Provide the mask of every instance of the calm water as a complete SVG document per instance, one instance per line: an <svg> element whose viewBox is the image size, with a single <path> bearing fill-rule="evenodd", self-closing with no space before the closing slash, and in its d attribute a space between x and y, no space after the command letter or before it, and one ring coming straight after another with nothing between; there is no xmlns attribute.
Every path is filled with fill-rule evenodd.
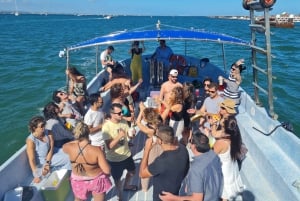
<svg viewBox="0 0 300 201"><path fill-rule="evenodd" d="M58 57L58 52L66 46L117 30L131 29L155 24L159 18L163 24L178 26L191 27L225 33L247 40L249 36L248 21L211 19L202 17L116 17L109 20L104 20L97 16L82 16L50 15L46 16L34 15L21 15L17 17L10 15L0 15L0 86L1 90L0 99L0 113L1 119L0 130L1 140L0 165L20 148L25 143L25 139L28 134L27 123L33 115L40 114L43 107L50 100L52 91L65 85L65 60ZM296 134L300 134L298 101L300 100L299 86L300 78L300 43L298 39L300 31L300 23L293 29L273 29L272 44L275 58L273 62L273 73L277 78L274 82L274 94L277 98L275 102L275 109L280 121L289 121L293 124ZM232 49L228 48L226 53L229 64L239 58L245 58L248 63L248 68L243 74L243 80L242 87L251 92L252 73L249 58L250 52L246 50ZM92 69L95 64L95 57L88 57L83 54L79 58L71 62L90 78L87 69ZM202 53L202 48L196 49L199 58L208 57L213 62L222 56L218 49L211 48L209 55ZM128 54L129 43L127 48L116 46L114 58L119 59ZM147 53L151 54L158 43L146 43ZM169 44L176 53L177 48Z"/></svg>

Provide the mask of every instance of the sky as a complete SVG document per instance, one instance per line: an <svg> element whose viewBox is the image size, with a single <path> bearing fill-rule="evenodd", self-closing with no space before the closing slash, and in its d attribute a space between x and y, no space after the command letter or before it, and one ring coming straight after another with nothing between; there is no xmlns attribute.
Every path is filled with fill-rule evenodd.
<svg viewBox="0 0 300 201"><path fill-rule="evenodd" d="M0 11L16 11L15 6L19 12L24 11L38 13L54 13L77 14L95 14L99 15L103 14L120 15L152 15L181 16L210 16L243 15L249 15L248 11L244 10L242 6L242 0L0 0ZM272 9L271 14L279 14L283 12L298 15L300 14L300 0L277 0L273 10Z"/></svg>

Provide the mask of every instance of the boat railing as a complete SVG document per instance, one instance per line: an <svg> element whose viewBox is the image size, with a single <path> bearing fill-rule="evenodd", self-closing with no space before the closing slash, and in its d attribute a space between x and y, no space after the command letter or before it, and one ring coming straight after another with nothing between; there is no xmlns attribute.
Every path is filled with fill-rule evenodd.
<svg viewBox="0 0 300 201"><path fill-rule="evenodd" d="M262 92L267 95L268 103L268 112L270 116L274 119L278 118L278 114L275 114L273 101L275 97L273 95L273 79L275 78L272 74L272 57L271 53L270 24L270 16L269 11L273 8L271 8L275 1L273 1L269 4L265 1L254 1L244 0L243 5L245 9L249 10L250 14L250 24L249 26L251 30L251 44L252 42L251 49L252 59L253 77L253 81L252 83L254 87L254 100L257 105L262 105L262 103L259 96L259 92ZM256 12L264 12L264 23L259 25L255 23L256 16ZM257 39L257 34L264 34L265 38L264 39L264 47L259 47L256 45ZM258 64L258 54L265 56L268 65L263 67ZM260 74L267 77L267 84L265 88L263 86L264 83L260 83L260 79L259 78Z"/></svg>

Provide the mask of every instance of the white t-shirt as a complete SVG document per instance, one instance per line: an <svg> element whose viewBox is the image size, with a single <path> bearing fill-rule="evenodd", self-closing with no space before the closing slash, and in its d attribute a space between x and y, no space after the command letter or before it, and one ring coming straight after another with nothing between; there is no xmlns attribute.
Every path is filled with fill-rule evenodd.
<svg viewBox="0 0 300 201"><path fill-rule="evenodd" d="M95 111L90 108L87 112L84 117L84 123L88 125L89 126L96 127L100 125L101 124L103 124L104 120L104 113L101 111ZM99 131L95 133L89 135L89 139L91 140L91 145L96 146L103 146L105 143L103 137L102 131Z"/></svg>
<svg viewBox="0 0 300 201"><path fill-rule="evenodd" d="M100 56L101 64L102 62L103 61L112 61L112 56L106 52L108 51L106 50L102 51L102 52ZM106 65L102 65L103 68L106 68Z"/></svg>

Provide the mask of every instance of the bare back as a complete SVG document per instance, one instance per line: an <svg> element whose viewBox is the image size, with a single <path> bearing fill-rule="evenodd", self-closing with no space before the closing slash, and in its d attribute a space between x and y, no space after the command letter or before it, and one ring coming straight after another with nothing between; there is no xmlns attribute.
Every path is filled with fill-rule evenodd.
<svg viewBox="0 0 300 201"><path fill-rule="evenodd" d="M68 154L71 162L72 164L72 172L77 175L84 176L89 176L91 177L99 175L101 173L109 174L110 173L110 169L108 164L102 151L99 147L93 146L84 142L74 141L64 145L63 148L64 152Z"/></svg>

